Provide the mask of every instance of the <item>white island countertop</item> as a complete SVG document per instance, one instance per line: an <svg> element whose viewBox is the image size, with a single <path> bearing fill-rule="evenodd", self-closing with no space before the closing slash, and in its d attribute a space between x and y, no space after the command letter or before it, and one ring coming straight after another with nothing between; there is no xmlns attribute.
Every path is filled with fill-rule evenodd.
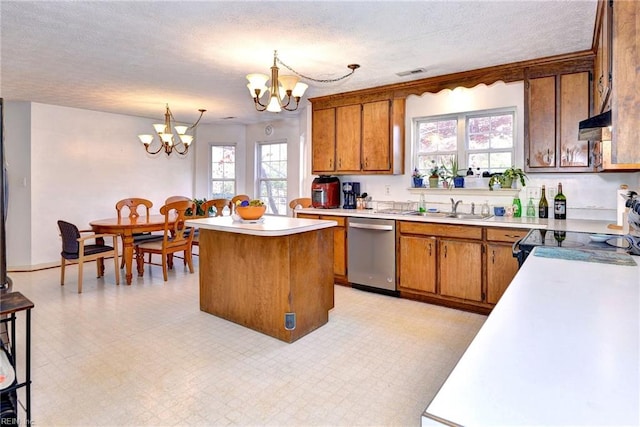
<svg viewBox="0 0 640 427"><path fill-rule="evenodd" d="M234 221L231 216L212 217L190 220L186 221L186 225L202 229L260 236L283 236L318 230L336 226L338 222L330 220L318 220L264 215L260 222L248 222Z"/></svg>
<svg viewBox="0 0 640 427"><path fill-rule="evenodd" d="M510 426L521 425L577 425L640 426L640 267L548 258L536 256L536 249L531 254L461 359L422 416L422 425ZM640 257L629 257L639 264Z"/></svg>

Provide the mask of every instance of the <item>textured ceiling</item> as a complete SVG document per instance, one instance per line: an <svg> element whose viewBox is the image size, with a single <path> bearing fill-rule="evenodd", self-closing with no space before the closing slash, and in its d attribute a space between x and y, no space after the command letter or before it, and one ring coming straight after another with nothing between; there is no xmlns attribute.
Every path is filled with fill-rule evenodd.
<svg viewBox="0 0 640 427"><path fill-rule="evenodd" d="M0 94L6 101L22 100L161 119L165 102L169 103L176 118L181 121L195 121L198 107L207 109L203 123L221 123L225 117L235 117L231 123L251 123L274 119L273 113L256 113L247 89L245 75L253 72L268 73L273 60L273 50L277 49L281 60L303 74L316 78L332 78L348 73L347 64L358 63L361 67L352 77L337 83L321 84L310 82L305 98L330 94L588 49L591 45L596 11L596 0L560 1L346 1L336 2L320 1L258 2L236 1L163 2L121 1L86 2L78 1L2 1L0 5L1 45ZM400 77L395 73L425 67L424 74Z"/></svg>

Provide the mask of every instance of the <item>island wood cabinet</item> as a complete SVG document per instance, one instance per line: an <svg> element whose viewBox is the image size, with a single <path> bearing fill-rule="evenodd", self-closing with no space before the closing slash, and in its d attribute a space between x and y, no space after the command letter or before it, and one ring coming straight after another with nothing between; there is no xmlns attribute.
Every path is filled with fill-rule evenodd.
<svg viewBox="0 0 640 427"><path fill-rule="evenodd" d="M599 3L596 35L600 34L599 41L596 52L596 67L600 56L602 73L606 73L606 66L610 67L610 78L608 87L604 86L602 99L598 98L598 87L596 87L595 105L603 104L602 111L611 110L612 116L611 133L604 129L601 141L594 141L594 162L597 171L629 171L640 170L640 152L637 141L640 134L640 92L637 85L640 80L640 9L640 1L612 1L607 0Z"/></svg>
<svg viewBox="0 0 640 427"><path fill-rule="evenodd" d="M403 174L404 138L404 99L385 99L354 103L349 99L353 103L343 105L339 98L326 101L313 100L312 127L312 173L320 175L349 174Z"/></svg>
<svg viewBox="0 0 640 427"><path fill-rule="evenodd" d="M487 296L486 301L491 304L496 304L511 282L519 267L517 259L513 257L513 252L512 245L519 240L526 236L529 230L509 228L486 228L487 252Z"/></svg>
<svg viewBox="0 0 640 427"><path fill-rule="evenodd" d="M561 73L539 77L529 78L525 81L525 171L530 172L594 172L593 166L590 160L589 142L578 140L578 123L590 116L590 71L573 73Z"/></svg>
<svg viewBox="0 0 640 427"><path fill-rule="evenodd" d="M399 221L397 226L399 247L397 255L398 271L398 289L403 297L484 313L488 313L500 298L517 272L518 266L517 261L512 254L512 244L527 234L528 230L522 229L485 227Z"/></svg>
<svg viewBox="0 0 640 427"><path fill-rule="evenodd" d="M346 217L330 215L324 215L301 213L296 213L297 218L317 219L337 221L338 225L333 227L334 247L334 258L333 262L334 272L334 279L336 283L347 284L347 238Z"/></svg>

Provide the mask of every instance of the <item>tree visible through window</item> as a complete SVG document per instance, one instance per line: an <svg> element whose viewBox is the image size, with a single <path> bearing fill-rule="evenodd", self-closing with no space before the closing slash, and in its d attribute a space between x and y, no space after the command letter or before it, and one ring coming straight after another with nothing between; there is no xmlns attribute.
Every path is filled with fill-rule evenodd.
<svg viewBox="0 0 640 427"><path fill-rule="evenodd" d="M286 142L278 142L276 143L262 143L258 144L258 190L259 198L264 202L267 207L267 212L276 215L287 215L287 146Z"/></svg>
<svg viewBox="0 0 640 427"><path fill-rule="evenodd" d="M236 168L235 155L235 151L236 147L233 145L211 145L211 199L222 198L232 198L236 193L235 166Z"/></svg>
<svg viewBox="0 0 640 427"><path fill-rule="evenodd" d="M420 118L414 120L416 132L414 166L418 168L421 173L428 176L433 160L439 165L448 164L452 155L458 156L460 172L470 167L475 171L479 168L483 171L500 172L513 165L514 158L515 124L515 110L511 108L462 113L444 116Z"/></svg>

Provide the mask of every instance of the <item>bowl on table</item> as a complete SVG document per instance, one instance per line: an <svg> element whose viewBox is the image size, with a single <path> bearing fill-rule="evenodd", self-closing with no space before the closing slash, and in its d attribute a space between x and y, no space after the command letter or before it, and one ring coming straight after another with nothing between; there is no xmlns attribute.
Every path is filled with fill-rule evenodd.
<svg viewBox="0 0 640 427"><path fill-rule="evenodd" d="M266 210L266 206L236 206L236 213L244 220L248 221L257 220L261 218L264 214Z"/></svg>

